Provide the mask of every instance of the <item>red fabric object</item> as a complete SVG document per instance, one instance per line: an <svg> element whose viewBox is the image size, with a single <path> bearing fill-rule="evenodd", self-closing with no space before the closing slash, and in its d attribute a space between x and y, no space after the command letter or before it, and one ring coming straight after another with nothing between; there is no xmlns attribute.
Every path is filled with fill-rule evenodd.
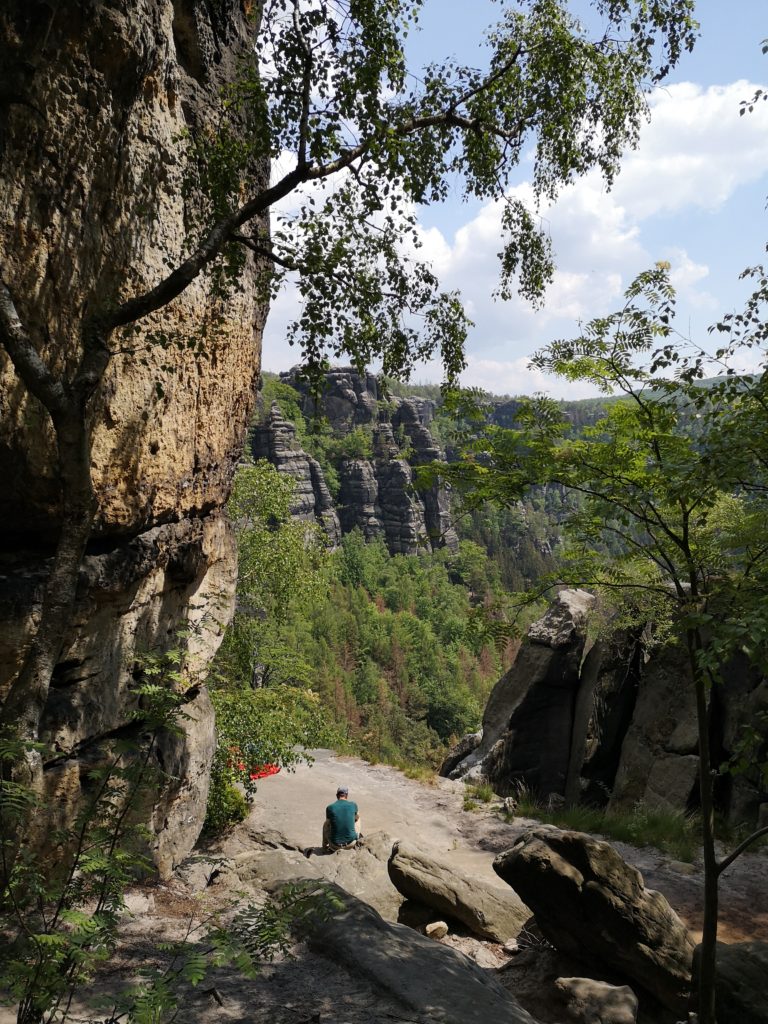
<svg viewBox="0 0 768 1024"><path fill-rule="evenodd" d="M250 780L256 780L280 773L281 768L279 765L271 764L263 764L265 765L252 766L250 773Z"/></svg>

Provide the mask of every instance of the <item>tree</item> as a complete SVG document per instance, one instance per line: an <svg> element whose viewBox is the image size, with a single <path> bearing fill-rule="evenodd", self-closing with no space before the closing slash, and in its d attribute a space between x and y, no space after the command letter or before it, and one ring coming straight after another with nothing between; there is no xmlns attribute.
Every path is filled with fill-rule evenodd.
<svg viewBox="0 0 768 1024"><path fill-rule="evenodd" d="M262 460L255 465L241 467L236 476L228 508L238 540L237 612L217 657L215 674L225 686L239 688L277 683L302 684L311 680L311 669L281 634L288 614L304 607L322 592L327 554L317 526L291 520L290 512L294 486L293 479L280 474L274 466Z"/></svg>
<svg viewBox="0 0 768 1024"><path fill-rule="evenodd" d="M674 298L666 263L637 277L620 312L591 321L577 340L555 342L534 357L535 366L570 380L588 381L614 398L596 423L573 434L557 403L542 397L520 403L517 428L490 430L472 446L456 476L474 490L473 500L490 499L509 504L534 483L555 482L579 496L566 527L572 539L569 557L560 569L558 581L590 587L621 603L635 621L667 624L685 648L689 673L695 689L698 726L699 782L705 876L704 916L699 987L700 1024L714 1024L718 878L734 859L768 829L760 828L724 858L716 857L713 776L717 768L709 744L714 691L736 654L747 655L764 673L768 668L764 652L768 629L768 369L753 375L738 375L729 367L733 356L747 347L764 350L768 336L763 309L768 301L768 278L761 267L753 270L759 285L744 314L726 317L716 328L731 338L714 356L724 373L713 382L703 379L710 360L701 349L686 349L673 334Z"/></svg>
<svg viewBox="0 0 768 1024"><path fill-rule="evenodd" d="M263 288L274 293L289 274L296 276L303 307L293 335L311 369L321 367L326 354L350 354L359 365L379 356L386 373L401 373L439 347L449 380L460 370L467 320L457 295L443 293L430 267L404 256L406 236L418 244L412 205L441 200L458 175L467 195L504 203L500 295L517 290L534 299L540 296L552 268L548 242L532 211L507 192L522 153L533 147L535 196L553 196L562 185L596 167L610 184L625 146L635 143L645 110L644 90L664 77L694 40L693 0L594 0L600 27L593 37L569 12L565 0L532 0L525 10L509 9L491 35L489 68L480 71L447 59L411 78L404 57L404 38L416 21L421 0L265 0L253 21L253 53L230 84L218 123L200 128L175 144L188 147L197 169L195 181L184 186L200 199L175 263L155 285L138 295L123 287L82 298L76 358L67 361L43 359L45 335L32 317L21 318L12 280L0 271L0 342L18 379L51 418L57 447L61 526L37 629L23 667L6 697L0 723L34 739L74 603L79 567L91 532L96 506L90 463L97 393L116 352L141 352L141 344L173 344L162 322L173 303L202 274L210 284L213 310L237 284L245 259L263 268ZM252 168L288 153L291 167L269 184ZM282 199L299 196L298 214L277 218L270 237L264 220ZM327 186L319 198L302 190L313 185ZM69 337L54 339L61 353L71 348Z"/></svg>

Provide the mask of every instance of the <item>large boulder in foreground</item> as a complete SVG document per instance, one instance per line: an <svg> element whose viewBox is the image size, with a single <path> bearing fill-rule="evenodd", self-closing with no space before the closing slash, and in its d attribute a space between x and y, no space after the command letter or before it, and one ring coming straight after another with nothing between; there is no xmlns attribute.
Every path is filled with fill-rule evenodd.
<svg viewBox="0 0 768 1024"><path fill-rule="evenodd" d="M639 983L667 1007L682 1014L688 1003L694 945L686 929L661 893L646 889L639 871L625 862L611 845L581 833L541 827L524 834L512 848L495 858L493 868L530 906L545 937L560 950L583 959L592 959Z"/></svg>
<svg viewBox="0 0 768 1024"><path fill-rule="evenodd" d="M511 889L497 888L479 879L462 874L454 865L443 862L409 843L396 842L388 863L389 877L399 892L406 897L460 921L478 937L501 943L517 936L532 913Z"/></svg>
<svg viewBox="0 0 768 1024"><path fill-rule="evenodd" d="M408 1012L403 1019L429 1020L432 1024L538 1024L493 977L464 955L403 925L386 922L370 907L332 884L326 889L342 906L328 918L319 917L309 925L308 939L322 954L364 976L403 1004Z"/></svg>
<svg viewBox="0 0 768 1024"><path fill-rule="evenodd" d="M728 944L717 943L716 1011L718 1024L768 1024L768 943L754 942ZM697 947L694 959L694 991L698 983L698 966L700 947Z"/></svg>

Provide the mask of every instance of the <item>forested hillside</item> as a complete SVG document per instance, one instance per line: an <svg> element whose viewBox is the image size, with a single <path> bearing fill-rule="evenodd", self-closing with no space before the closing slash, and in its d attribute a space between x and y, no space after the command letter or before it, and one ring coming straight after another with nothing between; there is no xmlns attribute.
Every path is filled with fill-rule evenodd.
<svg viewBox="0 0 768 1024"><path fill-rule="evenodd" d="M335 730L335 739L370 760L436 768L451 740L478 727L487 695L517 648L511 633L493 628L503 624L508 598L500 584L497 566L474 541L462 540L455 551L445 548L412 556L390 555L382 538L366 541L357 528L344 536L339 547L330 551L321 530L291 519L292 482L264 461L240 470L231 506L239 538L240 576L237 613L217 659L218 691L239 692L245 705L260 701L265 688L296 687L319 694L327 726ZM258 761L269 761L277 752L265 748L252 755Z"/></svg>
<svg viewBox="0 0 768 1024"><path fill-rule="evenodd" d="M521 596L555 568L561 520L570 506L562 487L543 485L509 507L491 503L471 509L445 497L452 537L425 534L403 555L397 547L402 534L377 526L388 521L378 502L393 501L399 516L410 517L420 494L411 476L422 452L439 459L453 451L468 424L443 404L439 388L377 381L337 369L329 375L326 395L317 400L291 375L265 375L255 418L253 451L273 458L241 469L230 508L239 538L240 578L237 613L217 662L218 692L236 692L250 709L265 701L264 688L289 687L318 694L323 727L332 731L335 742L371 760L434 770L455 738L478 728L489 692L514 658L522 632L545 605ZM352 467L365 467L375 494L367 496L368 519L351 509L359 494L343 487ZM564 410L577 427L596 418L599 402L564 403ZM487 418L509 422L514 400L484 397ZM334 506L319 513L316 503L318 474ZM250 759L265 762L282 753L262 746ZM392 498L392 465L400 467L399 496ZM396 447L382 451L382 440L394 438ZM381 499L382 481L391 489Z"/></svg>

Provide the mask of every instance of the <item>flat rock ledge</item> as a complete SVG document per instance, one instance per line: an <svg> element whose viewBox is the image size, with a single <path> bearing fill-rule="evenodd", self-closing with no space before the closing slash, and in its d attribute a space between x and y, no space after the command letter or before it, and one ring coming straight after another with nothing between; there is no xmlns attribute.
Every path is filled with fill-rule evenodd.
<svg viewBox="0 0 768 1024"><path fill-rule="evenodd" d="M328 889L344 906L329 919L317 921L312 925L308 938L311 945L326 956L364 976L389 995L395 998L420 1021L428 1021L432 1024L538 1024L494 978L462 954L403 925L386 922L375 910L338 887L329 884Z"/></svg>

